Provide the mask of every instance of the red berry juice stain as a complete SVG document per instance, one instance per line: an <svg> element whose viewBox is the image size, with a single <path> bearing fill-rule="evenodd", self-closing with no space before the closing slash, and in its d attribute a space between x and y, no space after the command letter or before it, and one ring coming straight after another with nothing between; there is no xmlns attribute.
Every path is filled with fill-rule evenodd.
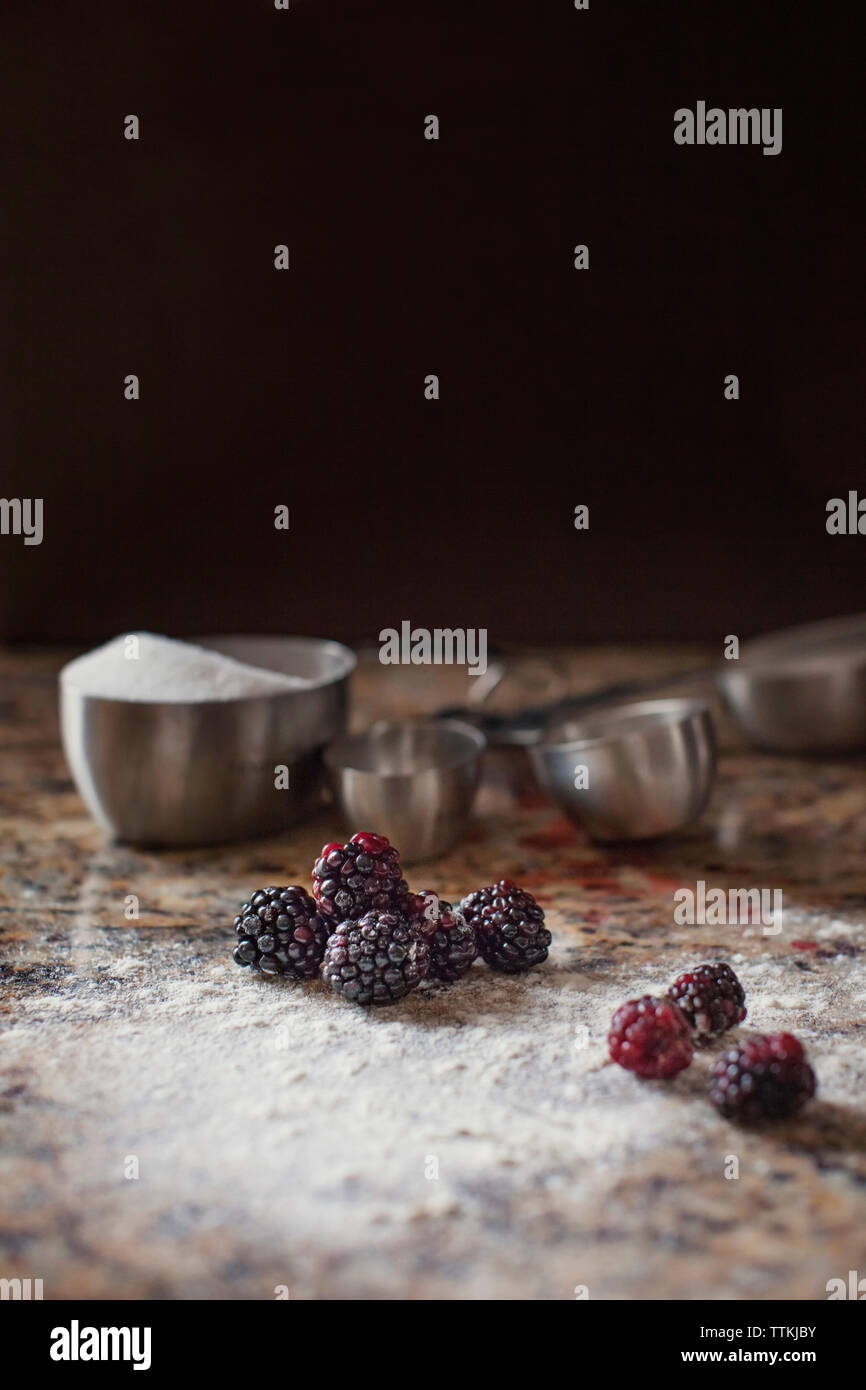
<svg viewBox="0 0 866 1390"><path fill-rule="evenodd" d="M548 804L548 799L543 793L536 789L530 788L518 795L518 804L521 810L531 811L541 809Z"/></svg>
<svg viewBox="0 0 866 1390"><path fill-rule="evenodd" d="M617 877L609 875L586 875L576 874L576 880L580 887L589 892L613 893L618 896L622 895L622 885Z"/></svg>
<svg viewBox="0 0 866 1390"><path fill-rule="evenodd" d="M674 892L683 887L682 880L650 872L642 867L641 872L650 891L661 896L673 895Z"/></svg>
<svg viewBox="0 0 866 1390"><path fill-rule="evenodd" d="M573 824L564 816L554 821L543 830L519 837L519 843L527 847L535 849L553 849L573 846L578 838L577 832Z"/></svg>

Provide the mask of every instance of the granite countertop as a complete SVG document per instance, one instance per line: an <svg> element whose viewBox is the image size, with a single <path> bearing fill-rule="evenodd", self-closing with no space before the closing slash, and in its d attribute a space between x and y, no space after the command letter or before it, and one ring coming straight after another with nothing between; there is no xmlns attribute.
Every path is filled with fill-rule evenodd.
<svg viewBox="0 0 866 1390"><path fill-rule="evenodd" d="M278 838L220 849L155 853L115 844L90 820L69 779L58 743L55 675L67 652L0 652L0 1192L0 1277L43 1278L45 1298L313 1298L572 1298L583 1285L591 1298L826 1298L826 1281L866 1267L866 760L779 759L746 750L725 730L719 780L704 820L678 839L621 849L595 847L534 790L521 754L491 756L473 830L453 854L409 873L410 882L453 899L507 872L538 896L555 936L549 963L525 977L501 977L478 963L458 987L419 991L399 1005L368 1013L345 1004L321 985L262 981L229 960L236 904L266 882L307 882L316 850L341 827L332 813ZM605 1033L612 1009L625 998L665 987L681 968L715 954L731 961L747 989L748 1027L798 1032L819 1075L819 1095L799 1117L774 1128L745 1132L718 1118L703 1096L713 1048L671 1083L642 1082L606 1061ZM703 878L710 886L782 889L784 928L675 926L672 893ZM460 697L449 670L401 673L369 663L356 678L356 723L374 710L432 707ZM671 669L694 661L695 652L604 648L572 656L576 686ZM141 904L138 922L123 917L129 894Z"/></svg>

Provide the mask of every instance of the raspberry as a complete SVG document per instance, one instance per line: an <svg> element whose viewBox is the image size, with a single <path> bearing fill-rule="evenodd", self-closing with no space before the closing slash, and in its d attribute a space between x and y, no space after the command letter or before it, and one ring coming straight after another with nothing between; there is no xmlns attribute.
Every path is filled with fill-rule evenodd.
<svg viewBox="0 0 866 1390"><path fill-rule="evenodd" d="M608 1039L611 1058L620 1065L645 1078L670 1078L689 1065L693 1056L693 1045L690 1025L685 1015L672 1000L647 995L621 1004L612 1017Z"/></svg>
<svg viewBox="0 0 866 1390"><path fill-rule="evenodd" d="M816 1079L799 1040L788 1032L768 1035L755 1035L736 1047L730 1048L721 1055L711 1070L709 1099L722 1115L731 1119L747 1122L785 1118L795 1113L816 1091Z"/></svg>
<svg viewBox="0 0 866 1390"><path fill-rule="evenodd" d="M370 910L409 912L409 892L400 867L399 854L386 837L367 832L358 832L346 845L334 842L325 845L313 868L313 894L332 931L337 923L357 919Z"/></svg>
<svg viewBox="0 0 866 1390"><path fill-rule="evenodd" d="M316 974L323 958L327 937L326 923L313 900L301 886L270 887L253 894L249 902L242 905L234 923L238 939L232 954L236 963L241 966L252 966L268 976L283 975L296 978L310 978Z"/></svg>
<svg viewBox="0 0 866 1390"><path fill-rule="evenodd" d="M452 984L466 974L479 952L474 930L459 911L455 911L449 903L440 899L436 893L427 890L413 896L412 913L417 922L417 929L427 942L430 952L429 977Z"/></svg>
<svg viewBox="0 0 866 1390"><path fill-rule="evenodd" d="M427 943L408 919L396 913L370 911L357 920L341 922L327 941L322 977L345 999L364 1005L386 1005L397 1001L416 987L429 971L430 955Z"/></svg>
<svg viewBox="0 0 866 1390"><path fill-rule="evenodd" d="M682 1009L695 1032L696 1041L703 1043L736 1025L746 1017L745 993L735 973L726 962L717 961L703 964L678 976L668 994Z"/></svg>
<svg viewBox="0 0 866 1390"><path fill-rule="evenodd" d="M491 967L507 973L522 973L547 958L551 935L544 925L544 913L532 896L521 889L511 880L504 879L491 886L477 890L463 899L458 908L475 932L480 954Z"/></svg>

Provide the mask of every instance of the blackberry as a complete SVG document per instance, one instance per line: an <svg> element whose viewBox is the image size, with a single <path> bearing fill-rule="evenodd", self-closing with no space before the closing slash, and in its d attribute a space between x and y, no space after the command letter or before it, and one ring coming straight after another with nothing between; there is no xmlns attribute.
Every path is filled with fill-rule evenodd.
<svg viewBox="0 0 866 1390"><path fill-rule="evenodd" d="M613 1061L642 1077L655 1079L672 1077L689 1065L693 1057L691 1027L684 1013L672 1000L646 995L622 1004L613 1014L608 1039L610 1055Z"/></svg>
<svg viewBox="0 0 866 1390"><path fill-rule="evenodd" d="M547 958L551 935L544 925L544 913L532 896L521 889L511 880L505 879L469 894L459 905L459 910L475 931L480 954L492 968L508 973L522 973Z"/></svg>
<svg viewBox="0 0 866 1390"><path fill-rule="evenodd" d="M407 918L397 913L370 911L355 921L345 921L339 924L328 940L324 958L323 977L345 999L364 1005L384 1005L396 1002L416 987L429 971L430 955L426 941Z"/></svg>
<svg viewBox="0 0 866 1390"><path fill-rule="evenodd" d="M316 975L323 958L327 937L326 923L315 902L301 886L270 887L253 894L249 902L242 905L234 923L238 939L232 954L236 963L241 966L253 966L267 976L281 975L306 979Z"/></svg>
<svg viewBox="0 0 866 1390"><path fill-rule="evenodd" d="M711 1070L709 1099L724 1117L744 1122L781 1119L794 1114L816 1091L816 1079L799 1040L788 1032L768 1035L755 1035L738 1046L730 1048L721 1055Z"/></svg>
<svg viewBox="0 0 866 1390"><path fill-rule="evenodd" d="M412 911L418 930L427 943L430 953L429 977L447 983L456 982L469 970L478 953L475 931L459 910L455 911L450 903L440 899L436 893L429 890L413 895Z"/></svg>
<svg viewBox="0 0 866 1390"><path fill-rule="evenodd" d="M386 837L367 832L359 832L346 845L334 842L325 845L313 868L313 895L331 930L339 923L358 919L370 910L408 912L410 904L409 889L402 875L398 853Z"/></svg>
<svg viewBox="0 0 866 1390"><path fill-rule="evenodd" d="M668 992L685 1014L694 1030L696 1042L703 1043L735 1026L746 1017L745 992L732 968L726 962L717 961L702 964L678 976Z"/></svg>

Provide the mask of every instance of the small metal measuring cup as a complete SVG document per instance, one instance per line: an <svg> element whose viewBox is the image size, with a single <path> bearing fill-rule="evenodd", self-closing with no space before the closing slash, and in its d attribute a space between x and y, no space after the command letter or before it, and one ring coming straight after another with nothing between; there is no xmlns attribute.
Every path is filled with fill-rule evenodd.
<svg viewBox="0 0 866 1390"><path fill-rule="evenodd" d="M326 750L325 759L343 816L352 829L365 828L387 835L399 848L404 862L420 861L440 855L458 839L467 822L479 780L481 759L487 741L477 729L456 720L421 720L379 721L364 733L341 736Z"/></svg>
<svg viewBox="0 0 866 1390"><path fill-rule="evenodd" d="M584 826L593 838L600 841L639 840L669 834L686 826L701 814L709 798L715 776L716 746L714 727L708 706L703 701L687 699L664 699L633 702L588 713L578 718L554 717L541 741L529 749L538 780L568 815Z"/></svg>

